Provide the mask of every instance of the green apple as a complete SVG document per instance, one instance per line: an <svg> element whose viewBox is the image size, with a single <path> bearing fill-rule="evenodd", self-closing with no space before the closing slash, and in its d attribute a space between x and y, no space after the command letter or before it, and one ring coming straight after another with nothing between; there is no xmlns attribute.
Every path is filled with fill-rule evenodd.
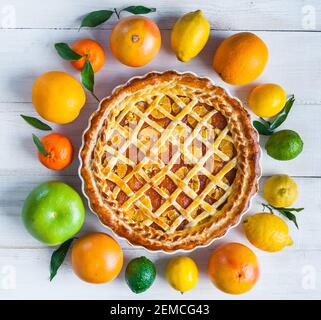
<svg viewBox="0 0 321 320"><path fill-rule="evenodd" d="M57 181L50 181L41 184L34 188L25 200L22 211L22 218L25 226L31 235L40 241L48 245L57 245L62 243L69 239L80 230L83 224L85 215L85 209L81 198L75 190L65 183Z"/></svg>

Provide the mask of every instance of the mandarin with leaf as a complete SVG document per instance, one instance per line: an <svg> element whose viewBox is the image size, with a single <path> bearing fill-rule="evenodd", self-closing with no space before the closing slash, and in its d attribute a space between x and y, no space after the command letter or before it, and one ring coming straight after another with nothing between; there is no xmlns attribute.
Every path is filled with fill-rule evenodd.
<svg viewBox="0 0 321 320"><path fill-rule="evenodd" d="M69 139L65 136L61 134L55 133L51 133L41 138L41 144L44 148L45 152L38 151L38 158L41 163L48 168L54 170L62 170L71 164L73 157L73 148L72 144Z"/></svg>
<svg viewBox="0 0 321 320"><path fill-rule="evenodd" d="M82 70L87 60L91 63L94 72L98 72L103 66L105 62L105 52L102 46L98 42L91 39L82 39L73 43L72 48L75 52L82 56L79 60L71 61L71 63L77 70Z"/></svg>

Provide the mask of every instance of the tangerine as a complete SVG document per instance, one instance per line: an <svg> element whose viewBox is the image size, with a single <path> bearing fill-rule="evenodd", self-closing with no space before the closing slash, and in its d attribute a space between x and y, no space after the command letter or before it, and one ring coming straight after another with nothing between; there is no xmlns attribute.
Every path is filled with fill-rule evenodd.
<svg viewBox="0 0 321 320"><path fill-rule="evenodd" d="M97 42L91 39L82 39L73 43L72 48L74 51L83 56L83 58L70 62L77 70L82 70L87 60L91 63L94 72L98 72L103 66L105 62L105 53L103 47Z"/></svg>
<svg viewBox="0 0 321 320"><path fill-rule="evenodd" d="M65 136L61 134L55 133L50 133L42 138L41 142L45 149L48 154L47 156L43 155L39 150L38 154L38 158L41 163L48 168L54 170L62 170L71 164L73 157L73 148L72 144L69 139Z"/></svg>

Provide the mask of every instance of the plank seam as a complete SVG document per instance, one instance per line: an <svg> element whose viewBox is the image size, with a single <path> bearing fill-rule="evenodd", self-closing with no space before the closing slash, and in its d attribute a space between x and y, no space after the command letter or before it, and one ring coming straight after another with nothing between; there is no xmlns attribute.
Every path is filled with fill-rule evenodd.
<svg viewBox="0 0 321 320"><path fill-rule="evenodd" d="M302 29L234 29L224 28L220 29L212 28L209 30L213 31L226 32L240 32L244 31L263 32L286 32L311 33L320 33L321 29L308 30ZM73 30L78 31L79 27L17 27L15 28L0 28L0 32L2 30L8 31L6 30L55 30L59 31L60 30L71 31ZM113 27L114 26L109 26L111 27L101 28L94 28L95 31L96 30L111 31ZM161 32L162 31L170 31L173 29L168 27L164 28L160 27ZM89 28L84 28L81 30L88 30L86 31L93 30L94 29Z"/></svg>

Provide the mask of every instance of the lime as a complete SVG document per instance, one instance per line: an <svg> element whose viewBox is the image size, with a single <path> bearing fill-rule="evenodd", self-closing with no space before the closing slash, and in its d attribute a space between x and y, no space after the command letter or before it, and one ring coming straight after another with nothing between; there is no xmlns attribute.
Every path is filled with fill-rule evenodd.
<svg viewBox="0 0 321 320"><path fill-rule="evenodd" d="M294 131L290 130L282 130L273 134L268 140L265 146L268 154L273 158L279 160L290 160L296 157L302 152L303 148L303 142L299 134Z"/></svg>
<svg viewBox="0 0 321 320"><path fill-rule="evenodd" d="M141 293L147 290L153 283L155 279L156 275L156 269L152 261L143 256L142 257L136 258L130 261L126 267L125 276L126 281L130 289L135 293Z"/></svg>
<svg viewBox="0 0 321 320"><path fill-rule="evenodd" d="M275 215L268 213L258 213L253 215L246 217L243 222L243 228L245 232L247 239L256 247L262 250L270 252L274 252L282 250L285 246L289 246L294 243L289 235L288 227L286 223L279 217Z"/></svg>

